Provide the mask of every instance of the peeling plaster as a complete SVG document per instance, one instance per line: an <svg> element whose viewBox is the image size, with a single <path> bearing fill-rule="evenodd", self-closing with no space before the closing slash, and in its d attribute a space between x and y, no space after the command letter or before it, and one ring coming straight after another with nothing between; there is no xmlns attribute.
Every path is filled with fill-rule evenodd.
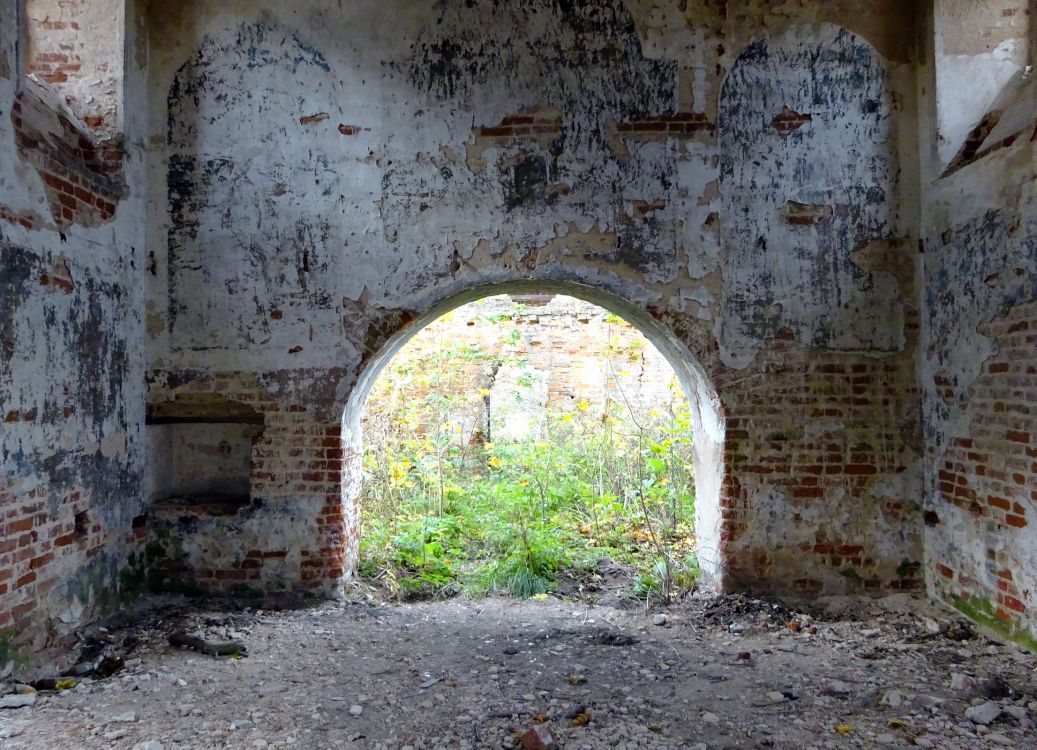
<svg viewBox="0 0 1037 750"><path fill-rule="evenodd" d="M722 244L726 249L720 337L729 362L742 361L782 326L791 329L798 341L811 346L836 349L895 352L904 348L903 307L889 302L896 298L895 284L881 276L867 275L849 259L852 251L870 241L897 233L897 169L892 97L884 63L870 46L846 31L829 25L809 31L793 29L776 38L762 37L752 42L733 65L721 93L720 118ZM810 126L783 133L770 126L770 119L787 109L812 112ZM767 317L763 310L780 299L783 308L777 320ZM802 223L788 220L789 216L807 217Z"/></svg>

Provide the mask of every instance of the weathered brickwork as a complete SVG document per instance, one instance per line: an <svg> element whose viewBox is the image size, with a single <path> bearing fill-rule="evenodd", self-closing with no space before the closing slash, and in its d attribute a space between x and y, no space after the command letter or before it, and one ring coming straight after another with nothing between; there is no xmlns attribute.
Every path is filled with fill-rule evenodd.
<svg viewBox="0 0 1037 750"><path fill-rule="evenodd" d="M38 624L55 614L46 610L51 593L93 560L105 554L132 558L141 567L134 574L142 575L144 529L142 521L134 524L128 530L111 530L91 517L91 509L96 503L87 490L78 490L57 495L44 487L17 494L0 489L0 538L0 596L5 597L5 606L0 612L0 629L13 628L17 633L30 634ZM81 612L75 612L76 607L85 607L85 601L58 615L70 623L79 619ZM35 643L36 647L54 644L44 641ZM61 642L55 633L55 644Z"/></svg>
<svg viewBox="0 0 1037 750"><path fill-rule="evenodd" d="M19 152L26 161L35 167L43 181L52 217L56 226L63 228L73 224L92 226L111 220L125 191L123 176L123 150L120 138L114 137L101 141L67 113L57 108L52 95L29 84L11 106L11 119Z"/></svg>
<svg viewBox="0 0 1037 750"><path fill-rule="evenodd" d="M921 586L1026 644L1037 645L1032 335L1037 294L1037 153L1030 8L1022 1L907 3L890 0L797 3L629 0L330 3L325 0L129 3L118 0L0 0L0 524L0 614L21 650L40 652L140 587L149 561L156 581L224 591L333 593L355 565L360 446L358 414L369 380L402 339L451 305L493 292L565 292L613 308L649 337L679 373L695 414L698 530L704 567L718 586L803 594L900 591ZM227 471L212 487L247 488L242 502L179 497L162 441L214 424L205 469Z"/></svg>
<svg viewBox="0 0 1037 750"><path fill-rule="evenodd" d="M356 519L346 513L343 503L341 425L317 420L303 407L278 401L251 376L217 373L213 377L172 386L153 383L149 396L153 408L172 405L183 415L201 414L215 425L221 418L208 407L214 397L250 407L263 416L263 432L252 442L249 504L242 508L225 508L217 498L166 496L161 487L153 489L153 505L147 517L151 556L151 581L157 587L242 593L298 591L327 594L333 592L354 562L347 559L356 533ZM152 445L153 450L163 451L162 443Z"/></svg>
<svg viewBox="0 0 1037 750"><path fill-rule="evenodd" d="M711 6L687 11L704 17L688 24L628 3L533 3L408 8L400 51L359 43L357 72L339 56L345 23L281 25L242 6L164 8L152 20L150 86L169 95L156 98L154 180L168 191L154 203L149 324L154 382L210 382L213 373L254 373L279 409L298 408L331 425L345 412L341 496L345 498L347 539L358 496L360 442L356 416L366 383L394 342L438 308L479 287L599 295L641 315L640 328L666 345L696 404L701 550L719 585L806 592L898 590L915 586L922 556L917 509L921 449L911 366L915 341L910 238L899 209L897 122L908 128L913 114L896 104L894 72L908 59L883 27L867 25L869 40L822 19L813 11L771 27L766 3L726 19ZM223 125L228 112L252 123L254 139L289 148L292 159L248 152ZM253 466L252 495L298 493L287 479L258 490L264 471ZM234 559L281 548L231 541ZM169 33L196 11L202 15L190 37ZM261 528L265 504L234 511ZM351 82L348 107L340 95L341 80ZM408 110L386 119L383 106ZM381 69L378 82L358 70ZM298 84L302 99L283 94Z"/></svg>
<svg viewBox="0 0 1037 750"><path fill-rule="evenodd" d="M107 279L91 265L84 266L75 247L66 244L60 253L39 253L11 243L9 233L28 230L22 223L0 227L0 415L0 454L6 468L0 482L0 630L13 632L12 648L32 653L63 644L83 622L138 589L143 566L142 528L133 522L142 512L140 460L135 429L129 425L135 398L143 398L142 382L135 385L125 343L130 324L118 271ZM36 368L41 372L33 377L23 376Z"/></svg>
<svg viewBox="0 0 1037 750"><path fill-rule="evenodd" d="M650 139L654 137L660 137L665 133L667 137L675 138L679 141L684 138L689 138L699 134L705 136L707 140L715 135L716 129L715 123L711 122L703 112L677 112L671 115L615 123L616 132L626 137L638 139Z"/></svg>
<svg viewBox="0 0 1037 750"><path fill-rule="evenodd" d="M938 557L934 563L948 593L966 604L975 597L991 602L993 616L1009 622L1020 617L1033 621L1037 607L1037 590L1031 589L1029 563L1024 553L1037 513L1037 302L1012 307L1009 314L979 328L996 342L997 352L984 362L982 373L963 395L964 415L969 426L964 435L953 437L937 469L940 501L964 511L975 530L990 540L981 568L968 558ZM953 400L957 396L946 382L940 390L944 399Z"/></svg>
<svg viewBox="0 0 1037 750"><path fill-rule="evenodd" d="M29 211L16 211L6 206L0 206L0 220L10 224L16 224L27 229L36 229L41 227L43 223L40 217L33 212Z"/></svg>
<svg viewBox="0 0 1037 750"><path fill-rule="evenodd" d="M666 408L673 405L680 386L675 374L663 355L633 326L602 308L565 295L511 295L490 298L464 306L431 323L410 341L394 361L394 366L415 367L441 366L449 375L456 371L460 376L444 385L435 382L421 388L411 383L407 392L420 398L432 390L454 396L475 395L485 387L491 415L505 413L513 406L531 418L540 419L547 409L557 412L575 410L580 402L590 414L599 415L608 401L627 406L637 415L647 414L653 407ZM478 348L484 357L456 356L437 366L437 352L444 346L461 343ZM392 392L373 393L368 402L372 409L385 408L394 400ZM529 382L524 386L518 383L519 378ZM489 416L483 412L481 423Z"/></svg>
<svg viewBox="0 0 1037 750"><path fill-rule="evenodd" d="M1006 1L982 5L946 2L944 11L954 14L941 42L969 61L971 81L991 76L1002 88L967 92L953 80L962 72L949 65L947 78L937 77L937 95L946 112L937 125L947 145L961 145L960 158L936 177L926 195L927 220L924 261L925 338L920 373L925 420L926 474L924 487L928 584L932 593L971 616L1031 648L1037 648L1037 524L1037 255L1037 142L1032 135L1037 127L1033 106L1037 93L1033 77L1021 76L1029 18L1021 4ZM950 115L988 121L962 141L946 140L954 126ZM957 110L952 106L977 94L984 96L982 108ZM999 61L991 58L989 44L1002 50ZM973 37L964 21L986 31Z"/></svg>
<svg viewBox="0 0 1037 750"><path fill-rule="evenodd" d="M138 201L128 200L125 185L133 174L124 168L121 140L84 124L55 85L28 76L29 43L18 35L32 26L19 12L35 4L0 1L0 468L0 661L23 664L22 658L46 659L71 642L85 623L108 612L141 591L144 579L143 416L144 391L139 291L142 280L135 265L134 246L143 246L143 218ZM125 38L112 18L103 26L103 37L117 47ZM83 80L95 76L83 58ZM52 13L50 30L58 33L58 13ZM90 11L105 3L82 3Z"/></svg>
<svg viewBox="0 0 1037 750"><path fill-rule="evenodd" d="M774 577L784 570L804 570L785 584L805 595L845 590L878 593L922 588L921 506L909 490L916 483L919 454L918 419L912 362L908 356L886 361L848 356L817 357L781 340L774 341L763 362L750 373L741 373L729 391L722 378L717 388L728 396L724 483L720 501L723 521L721 535L733 585L772 588ZM816 519L835 504L840 508L821 525Z"/></svg>

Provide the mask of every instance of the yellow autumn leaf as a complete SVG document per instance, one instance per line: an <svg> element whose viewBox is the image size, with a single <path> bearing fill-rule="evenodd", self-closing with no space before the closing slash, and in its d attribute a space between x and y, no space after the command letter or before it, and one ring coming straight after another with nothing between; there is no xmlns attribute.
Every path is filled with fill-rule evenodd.
<svg viewBox="0 0 1037 750"><path fill-rule="evenodd" d="M577 403L577 408L583 411L587 411L590 405L588 401L582 400Z"/></svg>
<svg viewBox="0 0 1037 750"><path fill-rule="evenodd" d="M854 729L852 725L844 724L835 725L835 730L841 735L846 735L853 732Z"/></svg>
<svg viewBox="0 0 1037 750"><path fill-rule="evenodd" d="M489 466L496 469L501 467L503 463L500 458L496 456L492 456L487 462Z"/></svg>
<svg viewBox="0 0 1037 750"><path fill-rule="evenodd" d="M490 395L491 391L487 388L481 388L480 390L480 394L482 397L486 397Z"/></svg>

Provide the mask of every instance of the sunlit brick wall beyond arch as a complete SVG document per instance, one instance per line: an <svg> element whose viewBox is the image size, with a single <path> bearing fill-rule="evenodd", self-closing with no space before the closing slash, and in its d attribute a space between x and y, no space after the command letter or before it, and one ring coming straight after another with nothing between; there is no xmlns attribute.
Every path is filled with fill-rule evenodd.
<svg viewBox="0 0 1037 750"><path fill-rule="evenodd" d="M565 295L501 295L470 303L436 320L412 338L389 365L394 369L441 367L458 370L463 377L443 381L448 385L423 385L425 393L434 389L448 396L463 396L465 389L485 394L478 428L487 423L493 431L491 439L522 437L539 429L547 412L563 413L578 408L597 416L608 404L631 413L639 421L654 408L676 408L684 398L676 375L664 357L638 329L603 308ZM368 413L392 410L402 395L392 390L393 378L376 383L368 403ZM436 355L445 350L452 353L458 344L477 348L482 356L466 359L456 354L440 362ZM412 386L404 392L412 396L420 390Z"/></svg>

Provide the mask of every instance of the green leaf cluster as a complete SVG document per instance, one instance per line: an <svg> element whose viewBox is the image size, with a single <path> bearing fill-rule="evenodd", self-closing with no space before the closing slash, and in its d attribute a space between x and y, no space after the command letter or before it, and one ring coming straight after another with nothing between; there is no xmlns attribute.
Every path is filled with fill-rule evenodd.
<svg viewBox="0 0 1037 750"><path fill-rule="evenodd" d="M625 402L620 388L601 406L576 397L567 408L551 407L529 437L508 441L489 441L486 413L491 377L507 360L509 348L523 337L504 314L495 321L501 340L493 347L446 339L422 356L393 360L376 386L366 422L359 575L381 580L402 599L465 593L476 596L494 593L527 598L555 592L562 577L593 570L602 558L612 559L633 570L630 593L639 597L666 596L692 587L699 571L693 553L694 491L690 410L678 386L668 403L638 409ZM612 336L602 372L615 371L639 351ZM532 373L517 378L515 401L530 397L537 378Z"/></svg>

